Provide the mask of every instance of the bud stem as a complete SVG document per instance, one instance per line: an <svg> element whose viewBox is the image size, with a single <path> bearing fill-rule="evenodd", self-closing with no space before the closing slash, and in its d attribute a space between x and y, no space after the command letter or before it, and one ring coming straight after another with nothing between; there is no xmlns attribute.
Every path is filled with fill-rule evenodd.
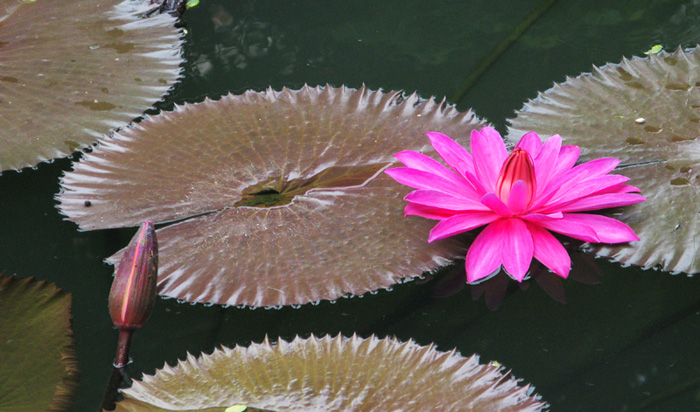
<svg viewBox="0 0 700 412"><path fill-rule="evenodd" d="M130 329L120 328L118 342L117 350L112 372L102 401L101 410L110 411L115 410L115 401L119 389L124 381L127 385L132 384L126 373L126 367L129 362L129 351L131 340L134 330Z"/></svg>
<svg viewBox="0 0 700 412"><path fill-rule="evenodd" d="M134 331L129 329L119 329L118 345L114 365L115 368L124 368L129 362L129 349L132 335Z"/></svg>

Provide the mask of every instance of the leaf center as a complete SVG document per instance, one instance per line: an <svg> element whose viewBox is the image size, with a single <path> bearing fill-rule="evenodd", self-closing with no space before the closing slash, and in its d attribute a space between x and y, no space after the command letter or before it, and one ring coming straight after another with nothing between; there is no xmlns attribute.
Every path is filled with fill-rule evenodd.
<svg viewBox="0 0 700 412"><path fill-rule="evenodd" d="M282 206L292 203L294 197L303 195L314 189L346 189L364 186L388 166L384 164L369 164L367 165L345 166L331 166L316 173L289 180L284 177L275 177L248 187L244 189L240 200L233 205L236 207L257 207L262 208Z"/></svg>

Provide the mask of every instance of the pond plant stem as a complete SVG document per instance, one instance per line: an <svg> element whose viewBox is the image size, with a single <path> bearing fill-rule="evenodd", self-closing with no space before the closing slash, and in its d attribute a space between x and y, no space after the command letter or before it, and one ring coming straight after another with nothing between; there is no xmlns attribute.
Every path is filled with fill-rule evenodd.
<svg viewBox="0 0 700 412"><path fill-rule="evenodd" d="M134 331L126 329L119 329L119 334L117 351L114 364L114 368L125 368L129 361L129 349L132 335Z"/></svg>
<svg viewBox="0 0 700 412"><path fill-rule="evenodd" d="M484 73L516 42L535 22L557 2L557 0L545 0L523 21L500 43L486 59L482 61L479 65L467 78L462 85L454 95L451 100L453 104L457 104L464 98L467 93Z"/></svg>
<svg viewBox="0 0 700 412"><path fill-rule="evenodd" d="M118 394L119 387L121 386L123 380L124 368L120 368L114 367L107 385L100 409L101 410L111 411L115 409L116 405L115 401Z"/></svg>
<svg viewBox="0 0 700 412"><path fill-rule="evenodd" d="M126 367L129 362L129 349L131 340L134 330L130 329L120 328L119 331L118 344L114 363L114 367L106 388L101 407L101 410L111 411L116 407L115 402L119 389L123 382L130 384L130 380L126 374Z"/></svg>
<svg viewBox="0 0 700 412"><path fill-rule="evenodd" d="M152 222L144 221L125 250L115 270L115 274L108 300L109 312L113 322L119 331L118 344L112 372L102 403L102 410L114 410L119 387L123 383L132 384L125 371L129 361L129 352L131 340L133 333L144 325L152 313L156 298L156 289L158 250L154 226Z"/></svg>

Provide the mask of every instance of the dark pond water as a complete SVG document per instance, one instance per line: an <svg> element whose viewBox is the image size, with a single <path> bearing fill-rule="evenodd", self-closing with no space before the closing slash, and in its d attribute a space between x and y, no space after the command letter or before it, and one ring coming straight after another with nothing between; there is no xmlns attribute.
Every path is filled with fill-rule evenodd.
<svg viewBox="0 0 700 412"><path fill-rule="evenodd" d="M445 96L464 110L471 108L505 132L506 121L529 98L557 83L599 65L642 53L657 43L670 50L700 42L700 4L696 1L539 1L426 1L402 0L331 2L322 1L206 0L187 13L186 76L160 107L255 89L324 84L417 91L423 96ZM484 361L497 360L534 386L555 411L700 411L700 278L625 267L596 258L601 283L594 285L565 281L566 304L557 302L534 283L526 292L512 285L498 311L490 311L482 298L474 302L471 288L445 270L429 281L407 283L373 295L294 309L255 310L184 304L171 300L158 300L154 316L133 341L131 375L136 377L184 357L186 353L210 352L219 345L244 345L267 336L290 339L296 335L323 334L391 335L448 350L456 347L464 355L479 353ZM74 411L96 411L110 373L117 337L105 308L113 269L101 261L125 244L133 233L132 229L80 232L56 212L53 198L62 172L71 166L67 159L19 173L7 172L0 177L0 215L4 224L0 237L0 265L6 272L50 280L73 295L73 321L81 378Z"/></svg>

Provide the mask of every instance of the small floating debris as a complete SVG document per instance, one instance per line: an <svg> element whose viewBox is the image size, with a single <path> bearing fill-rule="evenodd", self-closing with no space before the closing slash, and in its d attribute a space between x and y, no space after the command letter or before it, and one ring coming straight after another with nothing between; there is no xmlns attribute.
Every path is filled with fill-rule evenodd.
<svg viewBox="0 0 700 412"><path fill-rule="evenodd" d="M650 48L648 51L644 52L645 55L648 55L657 54L663 50L663 46L657 44Z"/></svg>

